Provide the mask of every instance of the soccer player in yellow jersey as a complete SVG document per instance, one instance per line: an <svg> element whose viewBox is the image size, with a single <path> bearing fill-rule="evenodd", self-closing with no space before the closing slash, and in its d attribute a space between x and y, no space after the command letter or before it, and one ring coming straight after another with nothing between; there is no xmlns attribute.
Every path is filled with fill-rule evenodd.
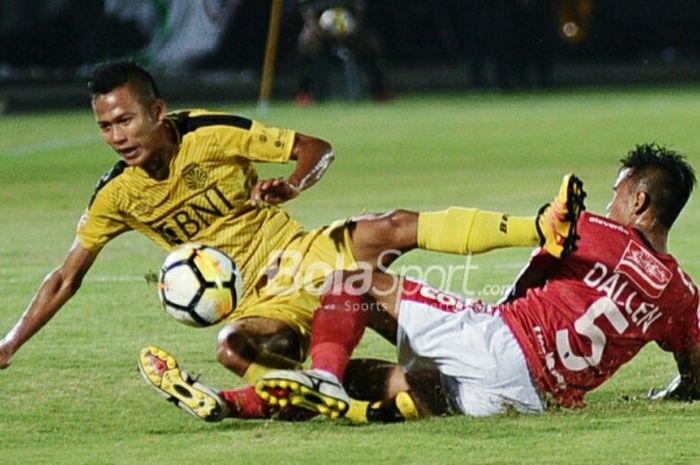
<svg viewBox="0 0 700 465"><path fill-rule="evenodd" d="M478 252L501 246L531 246L544 242L555 251L566 247L567 231L564 235L533 217L521 218L476 210L458 209L422 214L401 210L353 219L307 232L278 205L294 198L320 179L334 158L332 147L325 141L286 129L272 128L246 118L197 110L169 113L151 75L132 62L117 62L96 66L89 84L92 106L102 138L122 159L100 180L78 227L76 238L64 262L47 276L24 313L0 342L0 368L8 368L16 351L49 321L77 291L83 279L104 246L115 237L131 229L142 233L167 250L187 242L200 242L226 250L242 270L245 296L219 335L218 361L251 384L271 369L293 367L306 357L313 311L319 305L320 293L316 292L332 269L354 269L361 263L386 266L398 255L387 250L402 252L418 247L454 253ZM174 399L184 409L206 420L219 420L226 414L243 418L267 414L251 385L236 391L217 393L198 387L169 355L154 349L142 352L139 363L148 381ZM258 180L253 162L286 163L292 159L296 165L288 178ZM204 404L196 398L202 394L206 398Z"/></svg>

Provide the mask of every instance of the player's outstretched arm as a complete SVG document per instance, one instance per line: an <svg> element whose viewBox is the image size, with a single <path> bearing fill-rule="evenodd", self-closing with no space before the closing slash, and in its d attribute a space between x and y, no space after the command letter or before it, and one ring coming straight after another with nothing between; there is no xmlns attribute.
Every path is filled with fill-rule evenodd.
<svg viewBox="0 0 700 465"><path fill-rule="evenodd" d="M7 368L11 363L14 355L22 345L44 326L76 292L80 286L82 279L93 263L99 252L84 249L76 239L62 265L47 275L39 289L26 310L15 325L0 342L0 369Z"/></svg>
<svg viewBox="0 0 700 465"><path fill-rule="evenodd" d="M280 204L297 197L301 191L305 190L313 185L321 178L335 158L335 154L330 144L323 140L297 133L290 158L296 161L295 169L288 179L276 178L259 181L252 190L250 198L254 201L263 201L273 204Z"/></svg>
<svg viewBox="0 0 700 465"><path fill-rule="evenodd" d="M700 399L700 344L689 351L681 354L675 354L679 370L679 375L674 378L665 389L652 389L649 393L649 398L653 400L670 399L689 401Z"/></svg>

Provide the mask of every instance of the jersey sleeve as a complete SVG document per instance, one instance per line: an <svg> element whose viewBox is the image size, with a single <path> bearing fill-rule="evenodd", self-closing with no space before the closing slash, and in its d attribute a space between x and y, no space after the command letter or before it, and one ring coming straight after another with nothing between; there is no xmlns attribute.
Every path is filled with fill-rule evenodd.
<svg viewBox="0 0 700 465"><path fill-rule="evenodd" d="M691 308L696 310L689 310L684 317L679 323L674 325L675 330L664 333L664 338L656 342L663 350L675 353L683 353L700 343L700 306L698 300L697 291Z"/></svg>
<svg viewBox="0 0 700 465"><path fill-rule="evenodd" d="M252 121L248 129L231 126L223 127L217 134L222 149L227 155L241 157L256 162L285 163L289 161L295 141L295 130L268 127L256 121Z"/></svg>
<svg viewBox="0 0 700 465"><path fill-rule="evenodd" d="M77 236L80 243L83 248L93 251L100 249L109 241L120 234L129 230L130 228L119 213L115 205L109 201L109 197L106 193L100 192L94 199L81 218L78 224L77 231Z"/></svg>

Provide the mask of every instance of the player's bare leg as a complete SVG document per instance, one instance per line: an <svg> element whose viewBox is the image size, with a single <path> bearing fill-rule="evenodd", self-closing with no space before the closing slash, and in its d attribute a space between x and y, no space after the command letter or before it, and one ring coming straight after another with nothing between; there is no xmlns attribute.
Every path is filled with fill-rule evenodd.
<svg viewBox="0 0 700 465"><path fill-rule="evenodd" d="M371 268L383 270L402 254L415 248L458 254L481 253L497 248L518 246L531 247L540 245L549 253L558 258L574 251L576 238L576 223L584 207L585 192L581 181L574 174L566 174L554 200L541 209L535 217L516 217L504 213L454 207L438 212L415 212L399 209L384 214L366 215L354 219L351 227L352 249L356 260L361 263L369 264Z"/></svg>
<svg viewBox="0 0 700 465"><path fill-rule="evenodd" d="M354 219L351 228L352 248L354 256L357 262L370 264L373 268L377 268L380 263L382 267L387 267L402 254L417 247L418 218L419 213L400 209L381 214L365 215Z"/></svg>
<svg viewBox="0 0 700 465"><path fill-rule="evenodd" d="M426 416L447 414L448 407L437 369L425 369L406 373L395 363L373 359L352 359L345 372L344 384L350 396L365 402L353 402L345 416L356 422L391 422L411 420ZM383 273L372 273L372 284L368 295L376 304L367 323L381 334L392 335L391 342L395 344L398 316L398 305L401 294L402 276ZM350 272L345 276L353 276Z"/></svg>
<svg viewBox="0 0 700 465"><path fill-rule="evenodd" d="M304 352L298 334L283 322L271 319L259 317L252 317L235 320L221 330L218 339L218 360L224 366L251 383L255 383L263 374L271 369L293 368L298 367L303 360Z"/></svg>
<svg viewBox="0 0 700 465"><path fill-rule="evenodd" d="M535 217L517 218L500 213L453 207L446 210L437 212L413 212L405 210L396 210L383 214L363 216L354 220L351 232L353 254L358 262L368 265L374 269L384 270L401 255L416 248L455 254L480 253L499 247L516 246L535 246L539 244L539 238L535 224Z"/></svg>
<svg viewBox="0 0 700 465"><path fill-rule="evenodd" d="M283 403L267 402L256 393L254 384L266 373L272 370L299 368L304 357L304 350L298 334L281 321L259 317L252 317L233 321L219 332L218 358L220 363L247 381L249 385L237 389L220 391L220 396L228 403L233 416L240 418L267 418L281 407ZM296 418L292 411L279 412L285 418L291 419Z"/></svg>
<svg viewBox="0 0 700 465"><path fill-rule="evenodd" d="M358 400L352 403L346 417L357 423L372 422L392 422L412 420L421 417L445 414L449 411L438 370L423 370L406 373L395 363L374 359L352 359L346 370L344 385L349 395Z"/></svg>
<svg viewBox="0 0 700 465"><path fill-rule="evenodd" d="M396 363L385 360L370 358L364 359L352 359L346 368L344 386L351 397L360 400L370 401L388 398L399 392L410 389L405 376Z"/></svg>

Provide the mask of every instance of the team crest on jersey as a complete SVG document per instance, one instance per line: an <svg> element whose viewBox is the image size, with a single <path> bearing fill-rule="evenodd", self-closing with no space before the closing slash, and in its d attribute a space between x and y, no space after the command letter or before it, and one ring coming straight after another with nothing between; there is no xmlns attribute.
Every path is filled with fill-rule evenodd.
<svg viewBox="0 0 700 465"><path fill-rule="evenodd" d="M616 267L615 271L626 276L639 287L638 288L648 296L652 298L658 298L671 280L673 275L671 271L659 260L650 252L637 243L630 241L622 257Z"/></svg>
<svg viewBox="0 0 700 465"><path fill-rule="evenodd" d="M191 163L186 166L182 171L182 176L188 188L192 190L196 190L201 189L205 187L208 179L208 173L196 163Z"/></svg>
<svg viewBox="0 0 700 465"><path fill-rule="evenodd" d="M148 215L152 213L153 211L153 207L147 203L143 201L141 201L135 204L134 211L139 215Z"/></svg>

